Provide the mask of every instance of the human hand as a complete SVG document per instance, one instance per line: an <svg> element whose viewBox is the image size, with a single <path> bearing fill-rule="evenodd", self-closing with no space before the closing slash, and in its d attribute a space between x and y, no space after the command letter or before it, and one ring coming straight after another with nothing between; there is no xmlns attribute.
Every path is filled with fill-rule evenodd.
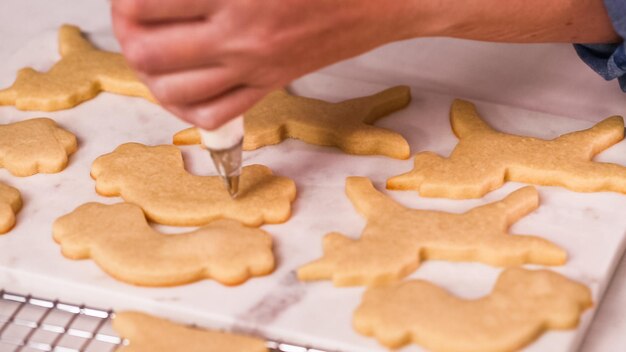
<svg viewBox="0 0 626 352"><path fill-rule="evenodd" d="M114 29L129 64L137 70L156 98L164 107L182 119L205 129L215 129L230 119L243 113L270 91L285 85L297 77L327 65L362 53L388 42L409 37L410 33L403 31L402 19L413 20L405 1L317 0L113 0L112 15Z"/></svg>

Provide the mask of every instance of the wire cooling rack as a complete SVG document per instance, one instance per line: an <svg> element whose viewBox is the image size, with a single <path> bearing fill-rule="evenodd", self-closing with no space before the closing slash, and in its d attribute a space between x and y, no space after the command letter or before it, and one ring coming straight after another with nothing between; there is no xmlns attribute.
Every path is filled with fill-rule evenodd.
<svg viewBox="0 0 626 352"><path fill-rule="evenodd" d="M115 333L111 326L111 319L114 314L113 310L106 310L54 300L38 298L30 295L21 295L0 290L0 352L36 352L44 351L61 352L109 352L114 351L126 342ZM275 341L267 341L267 347L272 352L331 352Z"/></svg>

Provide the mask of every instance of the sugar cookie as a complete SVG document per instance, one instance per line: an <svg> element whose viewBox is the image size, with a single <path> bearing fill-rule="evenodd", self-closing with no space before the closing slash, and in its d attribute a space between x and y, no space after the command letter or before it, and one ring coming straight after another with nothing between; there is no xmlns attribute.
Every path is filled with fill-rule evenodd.
<svg viewBox="0 0 626 352"><path fill-rule="evenodd" d="M458 298L437 286L424 280L413 280L367 290L360 305L355 312L353 322L355 329L362 334L375 337L382 344L391 348L396 348L412 342L433 351L490 352L517 351L539 337L543 332L553 329L571 329L577 326L582 313L592 305L591 293L587 287L549 270L534 271L517 268L505 269L498 279L492 292L481 298L470 300Z"/></svg>
<svg viewBox="0 0 626 352"><path fill-rule="evenodd" d="M53 236L55 241L61 245L63 255L71 259L85 259L92 258L103 270L119 280L136 285L149 286L170 286L183 284L207 278L212 278L226 285L234 285L242 283L251 277L270 274L274 267L271 236L263 230L246 227L233 220L221 219L192 232L173 235L168 235L157 232L149 226L140 207L130 203L121 203L113 205L106 205L98 203L87 203L68 214L57 219L53 226Z"/></svg>
<svg viewBox="0 0 626 352"><path fill-rule="evenodd" d="M77 148L77 140L73 134L59 127L53 120L46 118L35 118L28 120L4 125L0 125L0 167L4 167L15 176L28 176L38 173L57 173L64 169L68 162L68 156L75 152Z"/></svg>
<svg viewBox="0 0 626 352"><path fill-rule="evenodd" d="M0 234L6 233L14 227L16 218L16 213L22 208L22 202L20 192L15 188L0 182Z"/></svg>
<svg viewBox="0 0 626 352"><path fill-rule="evenodd" d="M415 156L414 169L409 172L389 179L386 186L390 189L399 190L417 190L423 196L429 197L464 198L479 198L489 192L502 186L505 181L514 181L553 186L560 186L579 192L612 191L626 193L626 167L615 164L590 161L594 156L622 140L624 136L624 122L621 116L610 117L587 130L569 133L552 140L547 140L507 134L496 131L480 118L473 104L462 100L454 100L451 109L451 126L459 141L449 158L443 158L433 153L423 152Z"/></svg>
<svg viewBox="0 0 626 352"><path fill-rule="evenodd" d="M528 263L548 265L560 265L566 262L566 252L551 242L535 236L525 235L511 235L506 232L509 226L538 207L538 193L532 186L524 187L510 194L502 200L474 208L462 214L457 214L434 211L410 209L400 205L376 190L367 178L349 177L346 183L346 192L355 207L366 219L367 223L360 239L353 239L338 233L329 233L323 240L324 257L302 267L298 271L298 277L302 280L312 280L331 279L336 286L381 284L398 280L415 270L422 260L429 259L455 261L475 261L497 266L508 266Z"/></svg>
<svg viewBox="0 0 626 352"><path fill-rule="evenodd" d="M149 219L162 224L181 226L199 226L220 218L227 218L239 221L248 226L259 226L264 223L281 223L289 219L291 211L291 202L295 199L296 191L295 182L285 177L275 176L268 167L260 165L251 165L243 168L240 180L239 193L236 199L232 199L219 176L197 176L190 174L185 170L182 155L177 147L169 145L151 147L136 143L127 143L116 148L114 152L97 158L93 164L91 174L96 181L96 191L103 196L120 196L129 202L139 205L144 211Z"/></svg>
<svg viewBox="0 0 626 352"><path fill-rule="evenodd" d="M142 313L130 311L116 313L113 323L113 329L121 336L129 341L129 345L118 348L115 352L171 352L175 351L196 352L264 352L268 351L263 340L231 333L207 330L182 325Z"/></svg>
<svg viewBox="0 0 626 352"><path fill-rule="evenodd" d="M347 153L359 155L383 155L399 159L406 159L410 157L410 149L407 141L399 134L390 130L372 125L377 120L407 106L410 101L410 89L405 86L397 86L370 96L357 98L337 103L330 103L316 99L294 96L283 90L272 92L245 114L244 119L245 132L243 150L253 150L269 145L277 144L288 138L295 138L311 144L326 146L335 146ZM177 133L174 137L174 144L200 144L200 134L194 127Z"/></svg>
<svg viewBox="0 0 626 352"><path fill-rule="evenodd" d="M0 91L0 105L14 105L21 110L53 111L71 108L94 97L102 91L126 95L143 97L152 101L153 99L147 87L137 79L121 54L98 50L82 36L78 27L70 25L63 25L59 30L58 34L60 59L48 72L42 73L29 68L25 68L19 71L16 80L12 86Z"/></svg>

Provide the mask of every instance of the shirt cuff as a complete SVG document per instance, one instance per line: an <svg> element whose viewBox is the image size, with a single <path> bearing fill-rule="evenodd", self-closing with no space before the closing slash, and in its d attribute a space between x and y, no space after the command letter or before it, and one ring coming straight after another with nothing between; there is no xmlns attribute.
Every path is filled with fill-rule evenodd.
<svg viewBox="0 0 626 352"><path fill-rule="evenodd" d="M626 91L626 47L624 41L620 44L574 44L576 51L583 61L600 75L607 80L618 79L620 86L625 93ZM604 0L609 16L616 31L622 38L626 38L626 1L622 0Z"/></svg>

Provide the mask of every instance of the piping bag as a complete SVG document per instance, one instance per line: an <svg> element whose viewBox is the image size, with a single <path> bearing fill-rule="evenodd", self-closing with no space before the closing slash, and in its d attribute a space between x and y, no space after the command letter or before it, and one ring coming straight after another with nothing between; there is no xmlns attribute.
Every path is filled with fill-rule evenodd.
<svg viewBox="0 0 626 352"><path fill-rule="evenodd" d="M236 198L239 188L239 178L241 173L242 161L242 149L244 130L243 116L238 116L214 130L206 130L198 128L200 132L202 143L208 150L219 175L223 180L226 187L231 197Z"/></svg>

